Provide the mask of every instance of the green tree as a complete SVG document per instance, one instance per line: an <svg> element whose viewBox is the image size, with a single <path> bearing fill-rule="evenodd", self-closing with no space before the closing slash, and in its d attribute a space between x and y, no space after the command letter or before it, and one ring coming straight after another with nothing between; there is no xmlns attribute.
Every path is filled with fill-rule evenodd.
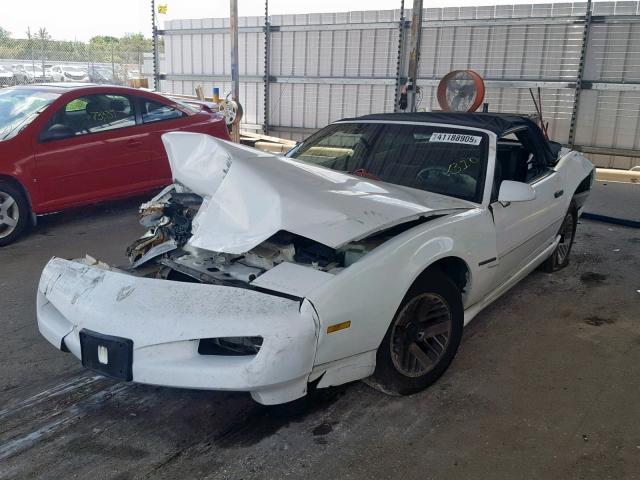
<svg viewBox="0 0 640 480"><path fill-rule="evenodd" d="M4 43L10 40L11 36L10 32L5 29L1 27L0 28L0 43Z"/></svg>
<svg viewBox="0 0 640 480"><path fill-rule="evenodd" d="M45 27L40 27L37 32L36 36L39 46L42 65L42 71L44 72L46 68L45 64L45 60L47 57L49 41L51 40L51 36Z"/></svg>
<svg viewBox="0 0 640 480"><path fill-rule="evenodd" d="M128 33L123 37L121 38L119 43L120 49L123 54L125 62L129 64L138 64L138 71L142 71L143 53L152 51L152 41L150 38L146 38L140 33Z"/></svg>
<svg viewBox="0 0 640 480"><path fill-rule="evenodd" d="M109 46L112 44L120 42L118 38L111 36L107 36L102 35L98 36L93 36L89 41L90 46L99 47L106 45Z"/></svg>

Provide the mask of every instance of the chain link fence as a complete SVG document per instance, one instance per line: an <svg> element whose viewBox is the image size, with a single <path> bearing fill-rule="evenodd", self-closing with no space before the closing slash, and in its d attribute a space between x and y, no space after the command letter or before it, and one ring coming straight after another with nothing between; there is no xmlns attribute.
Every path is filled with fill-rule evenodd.
<svg viewBox="0 0 640 480"><path fill-rule="evenodd" d="M95 36L89 42L55 40L43 28L33 33L29 31L22 37L12 35L0 29L0 87L5 86L36 83L65 82L89 82L101 84L111 84L126 85L143 75L145 55L152 51L152 41L140 34L131 34L120 38L105 36Z"/></svg>

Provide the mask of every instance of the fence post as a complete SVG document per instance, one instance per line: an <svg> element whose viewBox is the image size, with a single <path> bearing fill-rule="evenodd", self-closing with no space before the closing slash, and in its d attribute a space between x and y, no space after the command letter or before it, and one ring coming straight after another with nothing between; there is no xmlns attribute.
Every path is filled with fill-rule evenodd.
<svg viewBox="0 0 640 480"><path fill-rule="evenodd" d="M238 43L238 0L230 0L230 39L231 61L231 66L232 100L239 104L240 103L239 70ZM237 143L239 143L239 132L240 126L237 122L233 127L231 134L232 140Z"/></svg>
<svg viewBox="0 0 640 480"><path fill-rule="evenodd" d="M592 13L592 0L587 0L586 12L585 16L583 33L580 57L574 95L568 141L569 148L573 148L575 143L575 136L579 110L579 106L585 67L586 58Z"/></svg>
<svg viewBox="0 0 640 480"><path fill-rule="evenodd" d="M404 65L404 40L405 36L404 33L406 28L404 14L404 0L401 0L399 28L398 46L397 57L396 76L394 102L394 112L398 112L399 106L400 92L403 82L402 74Z"/></svg>
<svg viewBox="0 0 640 480"><path fill-rule="evenodd" d="M158 31L156 23L156 19L155 0L151 0L152 20L152 36L153 58L153 67L154 89L155 91L160 92L161 91L160 86L159 61L159 56Z"/></svg>
<svg viewBox="0 0 640 480"><path fill-rule="evenodd" d="M269 132L269 116L270 100L269 96L270 58L270 25L268 9L268 0L265 0L265 10L264 33L264 77L263 81L264 85L264 92L263 97L264 101L263 110L263 131L266 136Z"/></svg>
<svg viewBox="0 0 640 480"><path fill-rule="evenodd" d="M411 49L410 52L407 79L408 111L415 112L416 108L417 78L420 53L422 30L423 0L414 0L412 10L410 45Z"/></svg>

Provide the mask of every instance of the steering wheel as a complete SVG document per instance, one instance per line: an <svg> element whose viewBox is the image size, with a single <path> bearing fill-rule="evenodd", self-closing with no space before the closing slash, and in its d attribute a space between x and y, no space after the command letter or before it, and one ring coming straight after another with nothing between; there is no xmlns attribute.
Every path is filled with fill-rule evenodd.
<svg viewBox="0 0 640 480"><path fill-rule="evenodd" d="M455 190L461 193L471 193L475 192L476 186L476 180L468 174L463 173L453 174L449 174L447 169L441 166L434 166L425 168L418 172L417 177L423 184L438 186L441 190L443 186L448 189Z"/></svg>

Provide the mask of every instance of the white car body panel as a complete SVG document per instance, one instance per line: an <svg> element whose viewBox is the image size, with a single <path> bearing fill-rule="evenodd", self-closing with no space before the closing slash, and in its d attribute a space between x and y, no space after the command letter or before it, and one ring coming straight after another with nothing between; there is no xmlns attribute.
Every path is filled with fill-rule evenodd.
<svg viewBox="0 0 640 480"><path fill-rule="evenodd" d="M452 260L465 263L467 274L462 293L464 324L544 261L558 245L558 229L578 186L593 170L592 164L578 153L563 150L560 160L546 175L533 183L536 199L504 205L490 200L497 141L495 133L479 130L489 136L489 154L483 200L480 204L366 179L279 157L198 134L170 133L163 137L176 182L205 198L193 222L192 235L187 244L191 250L244 254L282 229L334 248L424 216L424 221L415 224L376 247L348 267L329 272L284 261L251 281L248 288L144 278L81 262L52 259L45 267L38 290L38 327L45 338L58 348L67 348L80 359L79 331L85 329L134 340L133 381L177 387L249 391L257 401L267 404L287 402L305 395L308 382L317 381L320 388L368 377L375 369L376 351L407 291L418 277L435 262ZM199 355L198 338L261 336L265 340L257 355L234 357ZM328 333L328 327L347 322L349 327Z"/></svg>
<svg viewBox="0 0 640 480"><path fill-rule="evenodd" d="M287 262L283 262L266 272L250 283L253 286L298 297L303 298L318 288L323 284L334 278L333 274L304 266Z"/></svg>

